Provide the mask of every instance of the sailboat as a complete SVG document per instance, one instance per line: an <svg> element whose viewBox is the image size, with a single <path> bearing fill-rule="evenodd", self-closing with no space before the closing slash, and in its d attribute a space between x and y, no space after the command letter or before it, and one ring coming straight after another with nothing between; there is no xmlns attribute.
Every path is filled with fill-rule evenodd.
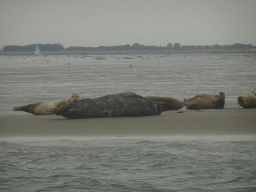
<svg viewBox="0 0 256 192"><path fill-rule="evenodd" d="M42 55L44 54L40 53L39 46L37 44L35 51L35 55Z"/></svg>

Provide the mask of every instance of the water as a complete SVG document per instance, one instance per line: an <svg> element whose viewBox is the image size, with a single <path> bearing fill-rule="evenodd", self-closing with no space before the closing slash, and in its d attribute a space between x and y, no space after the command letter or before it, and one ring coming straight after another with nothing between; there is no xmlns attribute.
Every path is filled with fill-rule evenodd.
<svg viewBox="0 0 256 192"><path fill-rule="evenodd" d="M131 137L0 137L0 191L24 191L28 192L63 191L73 192L82 191L175 191L226 191L230 192L243 191L256 191L256 136L242 135L234 136L230 135L196 136L180 135L182 136L142 137L137 136ZM225 108L238 108L237 96L243 93L256 90L256 55L252 53L242 54L199 54L155 54L105 55L6 56L0 55L0 115L31 115L25 113L12 111L12 107L43 101L48 101L66 98L74 92L80 94L81 98L93 98L113 93L128 92L134 92L143 96L170 96L180 100L201 93L218 94L221 90L227 94Z"/></svg>
<svg viewBox="0 0 256 192"><path fill-rule="evenodd" d="M255 53L251 53L241 54L242 53L204 54L197 53L195 54L158 54L96 55L60 55L38 56L15 56L0 55L0 115L22 115L27 113L11 111L13 107L37 102L55 100L68 98L74 92L80 94L82 98L94 98L109 94L124 92L134 92L143 96L169 96L180 100L201 93L217 94L221 91L226 92L226 103L225 108L235 108L240 107L237 103L237 97L243 93L256 90L256 57Z"/></svg>
<svg viewBox="0 0 256 192"><path fill-rule="evenodd" d="M18 137L0 138L0 146L1 150L0 157L0 191L27 191L25 192L62 191L74 192L81 191L184 191L207 191L220 192L256 191L256 140L255 136L186 136L146 137L49 137L34 137L26 138Z"/></svg>

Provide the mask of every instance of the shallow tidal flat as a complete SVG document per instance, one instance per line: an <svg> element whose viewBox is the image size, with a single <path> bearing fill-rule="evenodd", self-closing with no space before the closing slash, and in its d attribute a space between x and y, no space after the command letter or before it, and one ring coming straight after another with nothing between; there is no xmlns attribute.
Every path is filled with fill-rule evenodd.
<svg viewBox="0 0 256 192"><path fill-rule="evenodd" d="M42 56L26 55L0 55L0 115L21 115L26 114L12 111L13 107L33 103L45 101L49 101L68 98L74 92L80 94L81 98L94 98L110 94L124 92L132 92L144 96L169 96L181 100L195 95L200 93L213 94L217 94L222 91L226 93L226 99L225 108L241 108L237 103L237 98L239 95L249 91L255 91L256 67L256 57L255 53L215 53L197 53L193 54L111 54L89 55L46 55Z"/></svg>
<svg viewBox="0 0 256 192"><path fill-rule="evenodd" d="M241 54L237 53L197 53L193 54L112 54L90 55L46 55L42 56L26 55L0 55L0 111L2 128L0 132L1 136L6 135L81 135L115 135L154 134L158 135L167 134L178 134L239 133L250 134L255 132L254 126L256 117L254 109L243 109L237 103L237 96L249 91L255 91L256 67L256 57L254 53ZM143 96L169 96L181 100L200 93L217 94L221 91L226 93L226 102L223 110L188 111L184 107L180 112L176 111L164 112L158 116L127 118L94 119L68 120L60 116L36 116L23 112L12 111L13 107L27 104L68 98L73 93L78 93L83 98L94 98L110 94L124 92L134 92Z"/></svg>
<svg viewBox="0 0 256 192"><path fill-rule="evenodd" d="M156 135L158 136L163 135L192 135L197 134L201 135L216 134L241 134L252 135L256 134L256 109L225 109L221 110L212 110L190 111L182 110L179 112L175 111L165 112L158 116L136 117L102 118L80 119L66 119L60 116L37 116L31 115L9 116L0 116L1 125L0 136L115 136L119 137L124 136L132 136L141 135L139 136Z"/></svg>

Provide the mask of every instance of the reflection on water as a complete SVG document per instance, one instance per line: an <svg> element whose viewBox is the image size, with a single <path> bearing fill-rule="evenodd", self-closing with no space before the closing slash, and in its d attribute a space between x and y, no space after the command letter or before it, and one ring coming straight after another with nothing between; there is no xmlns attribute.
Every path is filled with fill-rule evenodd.
<svg viewBox="0 0 256 192"><path fill-rule="evenodd" d="M104 55L79 55L23 56L0 56L0 115L23 114L11 111L13 107L30 103L61 99L67 98L70 94L75 92L81 95L81 98L93 98L109 94L123 92L134 92L143 96L155 95L158 96L170 96L182 100L187 97L193 96L199 93L204 93L217 94L221 91L226 92L226 103L225 108L235 108L239 107L236 101L238 95L248 91L255 91L256 67L256 55L252 53L244 54L212 54L158 54Z"/></svg>

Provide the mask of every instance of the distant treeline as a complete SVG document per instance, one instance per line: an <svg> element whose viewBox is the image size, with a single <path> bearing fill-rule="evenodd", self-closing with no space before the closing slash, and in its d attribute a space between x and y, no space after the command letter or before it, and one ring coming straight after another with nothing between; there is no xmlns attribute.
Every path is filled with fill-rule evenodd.
<svg viewBox="0 0 256 192"><path fill-rule="evenodd" d="M58 43L58 44L34 44L22 46L16 45L11 45L5 46L3 47L3 51L35 51L37 45L39 46L40 51L59 51L65 49L62 45Z"/></svg>
<svg viewBox="0 0 256 192"><path fill-rule="evenodd" d="M252 46L250 43L249 45L238 43L231 45L222 45L214 44L216 45L197 46L183 45L182 47L180 43L174 43L174 45L173 45L170 43L168 43L166 47L158 46L151 46L141 45L137 43L136 43L132 45L126 44L127 45L111 46L107 46L91 47L71 46L65 49L68 50L123 50L148 49L230 49L251 49L256 48L256 46Z"/></svg>
<svg viewBox="0 0 256 192"><path fill-rule="evenodd" d="M150 46L141 45L137 43L133 44L132 46L128 44L124 45L112 46L107 46L91 47L85 47L71 46L65 49L68 50L123 50L140 49L155 49L162 48L164 47Z"/></svg>
<svg viewBox="0 0 256 192"><path fill-rule="evenodd" d="M3 51L33 51L35 50L37 45L39 46L40 51L50 51L71 50L75 51L90 50L133 50L140 49L138 50L153 49L171 49L175 50L180 49L226 49L230 50L233 49L255 49L256 47L249 44L248 45L239 43L234 44L230 45L219 45L217 44L213 45L199 46L183 45L182 47L180 43L173 43L175 44L168 43L166 47L158 46L148 46L135 43L133 45L125 44L127 45L109 46L90 47L78 46L71 46L65 49L64 46L58 43L59 44L35 44L23 46L15 45L10 45L3 47Z"/></svg>

